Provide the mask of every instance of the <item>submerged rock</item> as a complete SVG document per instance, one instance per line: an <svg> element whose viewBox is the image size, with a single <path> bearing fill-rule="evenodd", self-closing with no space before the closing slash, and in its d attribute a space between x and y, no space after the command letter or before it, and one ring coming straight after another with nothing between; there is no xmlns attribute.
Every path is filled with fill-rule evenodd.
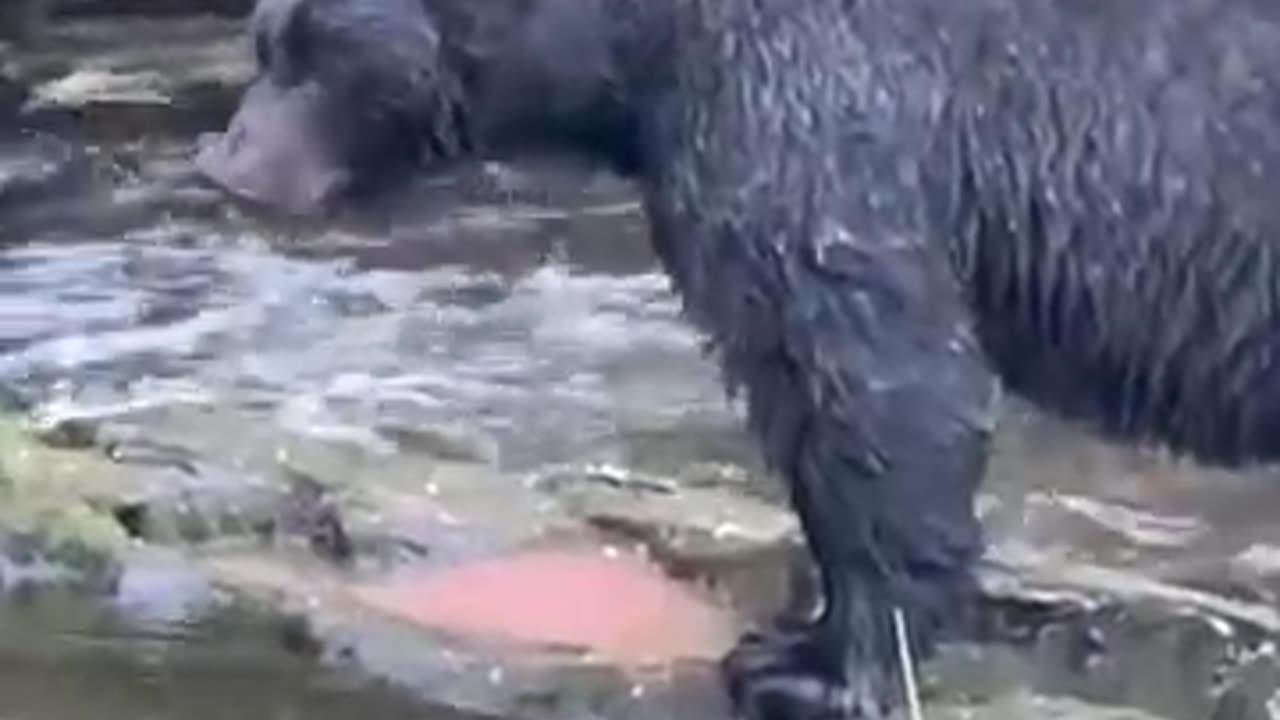
<svg viewBox="0 0 1280 720"><path fill-rule="evenodd" d="M748 495L745 482L735 477L731 484L724 479L725 472L712 473L703 467L693 481L687 477L674 479L607 466L595 466L584 468L559 468L535 477L532 486L550 495L572 516L584 521L608 539L635 543L674 576L711 585L729 599L737 612L760 619L794 601L793 589L808 594L810 578L807 556L800 542L798 524L789 508Z"/></svg>
<svg viewBox="0 0 1280 720"><path fill-rule="evenodd" d="M63 584L100 587L111 583L119 569L119 554L127 546L127 538L102 501L118 490L112 487L119 476L109 460L89 453L63 451L44 447L14 416L0 415L0 591L28 584Z"/></svg>
<svg viewBox="0 0 1280 720"><path fill-rule="evenodd" d="M646 543L653 553L666 561L708 569L718 564L777 550L798 540L798 524L788 508L748 497L738 489L715 486L693 487L665 478L645 475L608 467L592 467L580 471L561 470L536 478L533 486L550 493L572 513L583 518L601 530Z"/></svg>
<svg viewBox="0 0 1280 720"><path fill-rule="evenodd" d="M4 226L6 219L5 213L24 206L56 200L65 200L67 195L87 189L91 176L91 169L86 154L74 142L33 128L6 132L0 131L0 227Z"/></svg>

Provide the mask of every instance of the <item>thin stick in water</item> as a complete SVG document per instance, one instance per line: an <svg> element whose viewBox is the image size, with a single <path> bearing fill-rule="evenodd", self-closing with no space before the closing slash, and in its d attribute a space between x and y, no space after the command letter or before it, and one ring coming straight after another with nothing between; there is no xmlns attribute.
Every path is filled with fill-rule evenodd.
<svg viewBox="0 0 1280 720"><path fill-rule="evenodd" d="M914 664L908 637L905 616L900 608L894 608L893 616L898 653L904 684L909 720L924 720L920 705L914 669Z"/></svg>

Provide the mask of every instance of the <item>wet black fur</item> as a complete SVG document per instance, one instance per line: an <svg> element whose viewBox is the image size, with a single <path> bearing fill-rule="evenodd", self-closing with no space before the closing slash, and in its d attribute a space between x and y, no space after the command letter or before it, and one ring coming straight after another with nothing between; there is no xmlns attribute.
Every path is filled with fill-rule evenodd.
<svg viewBox="0 0 1280 720"><path fill-rule="evenodd" d="M813 625L747 639L726 663L731 688L743 712L766 718L872 716L899 698L888 610L906 607L920 647L982 548L972 506L997 414L998 383L1124 440L1160 441L1210 462L1237 464L1280 455L1280 85L1280 4L1267 0L291 0L267 1L254 27L270 71L309 77L376 121L365 128L390 127L380 157L435 161L555 147L592 156L635 178L645 197L655 247L695 323L712 341L730 387L746 395L751 428L788 486L822 576L826 605Z"/></svg>

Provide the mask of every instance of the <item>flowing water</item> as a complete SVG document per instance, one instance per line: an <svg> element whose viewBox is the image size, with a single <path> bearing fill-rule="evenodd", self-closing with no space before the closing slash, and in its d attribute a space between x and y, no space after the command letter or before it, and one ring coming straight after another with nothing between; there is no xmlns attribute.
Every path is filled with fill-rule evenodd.
<svg viewBox="0 0 1280 720"><path fill-rule="evenodd" d="M506 277L485 268L462 265L364 269L352 258L316 259L289 257L253 235L207 232L191 244L171 241L200 229L161 226L138 234L8 249L0 266L0 348L0 379L45 403L74 403L81 407L164 402L194 394L234 402L252 399L268 417L328 422L346 432L360 433L389 415L409 414L422 423L468 423L470 432L493 442L504 464L518 466L567 458L633 429L668 427L686 415L725 417L724 397L696 356L694 339L677 318L664 278L657 274L603 275L557 262Z"/></svg>

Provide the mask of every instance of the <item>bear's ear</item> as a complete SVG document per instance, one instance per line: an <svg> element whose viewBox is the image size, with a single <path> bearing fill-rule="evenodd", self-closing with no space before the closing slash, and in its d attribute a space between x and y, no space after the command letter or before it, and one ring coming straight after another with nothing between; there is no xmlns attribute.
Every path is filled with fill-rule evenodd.
<svg viewBox="0 0 1280 720"><path fill-rule="evenodd" d="M273 47L273 41L269 34L266 30L259 28L253 35L253 44L254 56L258 72L265 75L270 73L273 66L273 60L274 56Z"/></svg>
<svg viewBox="0 0 1280 720"><path fill-rule="evenodd" d="M279 71L287 78L296 80L304 70L311 67L312 58L313 36L315 29L315 14L310 2L303 0L292 4L281 20L277 33L275 47L276 55L270 58L279 66Z"/></svg>
<svg viewBox="0 0 1280 720"><path fill-rule="evenodd" d="M454 47L470 57L479 58L493 57L511 43L512 34L536 8L537 0L490 0L482 3L471 0L443 0L427 3L428 13L439 29L442 37L448 37Z"/></svg>

